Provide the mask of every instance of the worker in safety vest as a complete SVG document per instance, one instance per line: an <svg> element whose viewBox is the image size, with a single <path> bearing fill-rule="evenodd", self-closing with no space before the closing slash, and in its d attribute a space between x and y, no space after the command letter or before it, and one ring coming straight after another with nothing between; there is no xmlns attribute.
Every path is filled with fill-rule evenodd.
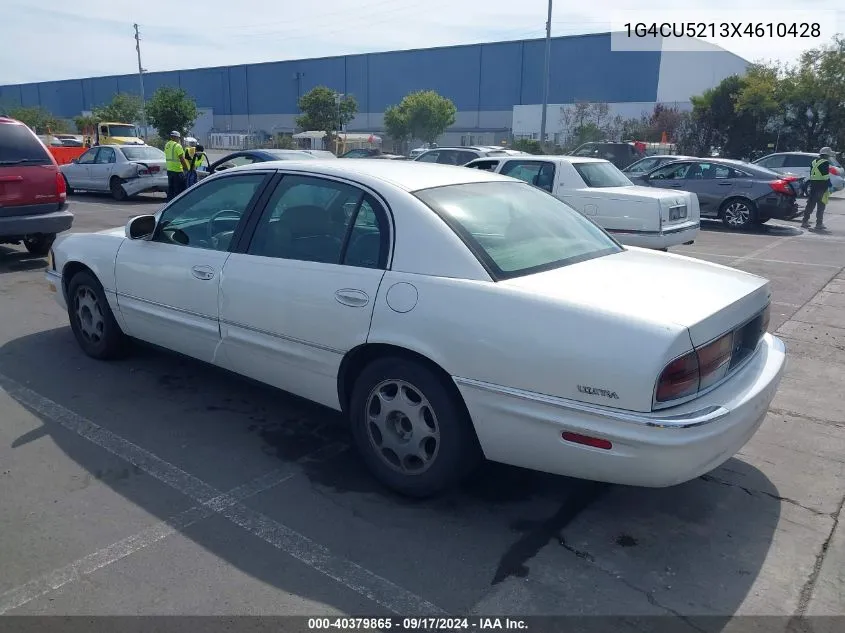
<svg viewBox="0 0 845 633"><path fill-rule="evenodd" d="M824 212L829 195L828 191L830 186L830 159L836 156L831 147L823 147L819 152L819 157L812 161L807 203L803 215L802 228L809 229L810 225L809 220L814 210L816 210L816 230L826 230L823 221Z"/></svg>
<svg viewBox="0 0 845 633"><path fill-rule="evenodd" d="M180 194L186 187L186 173L188 165L185 159L185 153L180 141L182 135L177 131L170 132L170 140L166 143L164 148L166 161L166 165L168 180L168 186L167 199L171 200Z"/></svg>
<svg viewBox="0 0 845 633"><path fill-rule="evenodd" d="M185 140L186 144L185 151L185 158L187 163L186 180L186 186L189 187L196 183L198 179L197 172L197 168L202 164L203 156L202 150L197 147L197 139L188 136Z"/></svg>

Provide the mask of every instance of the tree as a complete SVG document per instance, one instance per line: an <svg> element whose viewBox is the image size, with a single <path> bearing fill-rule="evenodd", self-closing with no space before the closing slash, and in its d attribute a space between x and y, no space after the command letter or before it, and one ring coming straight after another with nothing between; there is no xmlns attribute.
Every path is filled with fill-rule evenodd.
<svg viewBox="0 0 845 633"><path fill-rule="evenodd" d="M155 127L160 138L165 139L169 137L171 131L175 130L184 135L192 127L198 116L198 111L194 101L185 90L167 86L161 86L152 96L146 104L146 115L151 124Z"/></svg>
<svg viewBox="0 0 845 633"><path fill-rule="evenodd" d="M19 120L25 124L38 134L61 133L67 129L67 125L65 121L57 118L45 109L39 106L33 107L19 107L9 110L9 117Z"/></svg>
<svg viewBox="0 0 845 633"><path fill-rule="evenodd" d="M134 123L140 119L142 107L141 99L135 95L124 93L116 93L109 103L98 106L93 109L93 116L98 121L122 122L127 123Z"/></svg>
<svg viewBox="0 0 845 633"><path fill-rule="evenodd" d="M384 125L386 133L394 142L395 148L402 153L405 153L405 146L411 137L411 133L408 120L405 111L401 109L397 104L389 107L385 110L384 117Z"/></svg>
<svg viewBox="0 0 845 633"><path fill-rule="evenodd" d="M344 129L342 128L353 120L358 110L357 100L351 95L342 96L338 93L325 86L317 86L300 97L298 105L302 114L296 118L296 125L303 130L322 131L326 133L327 148L331 145L334 132ZM338 143L338 152L340 148Z"/></svg>
<svg viewBox="0 0 845 633"><path fill-rule="evenodd" d="M432 90L424 90L411 93L405 96L399 104L388 109L392 125L398 126L395 131L400 133L405 132L407 137L419 139L427 143L434 143L455 121L457 109L452 101ZM387 111L386 113L385 125L387 125Z"/></svg>
<svg viewBox="0 0 845 633"><path fill-rule="evenodd" d="M73 119L76 129L79 133L88 134L93 134L95 128L98 120L96 117L92 116L80 115Z"/></svg>

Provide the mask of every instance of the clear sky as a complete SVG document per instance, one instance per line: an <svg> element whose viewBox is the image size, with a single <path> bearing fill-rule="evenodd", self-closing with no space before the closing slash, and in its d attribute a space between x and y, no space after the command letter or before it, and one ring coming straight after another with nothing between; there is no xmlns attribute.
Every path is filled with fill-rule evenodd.
<svg viewBox="0 0 845 633"><path fill-rule="evenodd" d="M129 0L2 0L0 27L0 84L20 83L137 72L132 23L137 22L141 26L144 68L152 71L304 58L477 42L543 37L548 0ZM702 21L759 20L765 22L822 21L822 40L827 41L839 30L836 14L819 9L836 10L837 0L688 0L684 3L660 1L602 0L598 2L555 1L551 32L556 36L599 32L618 27L633 16L643 22L666 20ZM818 44L818 40L796 38L782 39L733 37L715 42L749 60L776 59L793 62L802 50ZM779 12L778 6L791 12Z"/></svg>

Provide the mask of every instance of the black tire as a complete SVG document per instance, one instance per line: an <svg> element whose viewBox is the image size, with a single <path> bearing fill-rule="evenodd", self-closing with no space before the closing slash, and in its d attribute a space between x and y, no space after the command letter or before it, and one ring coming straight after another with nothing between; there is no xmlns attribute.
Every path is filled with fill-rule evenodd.
<svg viewBox="0 0 845 633"><path fill-rule="evenodd" d="M384 485L401 494L418 498L428 497L456 485L478 465L482 455L472 423L457 390L442 377L421 363L398 357L385 357L374 361L366 366L357 379L351 397L349 415L355 444L370 471ZM392 449L383 447L379 450L377 439L382 438L378 426L369 422L372 399L384 402L375 395L378 387L395 382L409 386L421 399L414 407L418 407L421 435L415 429L405 444L412 446L416 440L423 453L434 453L427 465L418 455L405 456L412 458L403 462ZM423 437L426 432L431 433L434 427L438 431L435 446L431 445L432 436ZM413 465L414 457L422 466L422 470L406 467L409 462ZM400 429L393 438L399 444L403 443ZM384 386L381 393L389 393L390 389ZM404 420L393 425L399 427L404 424ZM430 415L424 416L426 406ZM394 412L383 417L390 419ZM403 397L396 391L397 398Z"/></svg>
<svg viewBox="0 0 845 633"><path fill-rule="evenodd" d="M72 277L68 284L67 297L68 314L72 330L79 345L88 356L100 360L108 360L122 357L127 350L128 340L116 321L107 300L101 284L91 272L81 271Z"/></svg>
<svg viewBox="0 0 845 633"><path fill-rule="evenodd" d="M128 196L125 190L122 185L121 180L115 176L110 179L109 185L111 194L114 199L118 201L122 201L126 200Z"/></svg>
<svg viewBox="0 0 845 633"><path fill-rule="evenodd" d="M66 176L63 175L64 180L65 182L66 190L66 194L69 196L75 194L74 189L70 186Z"/></svg>
<svg viewBox="0 0 845 633"><path fill-rule="evenodd" d="M755 221L757 217L757 210L755 204L751 201L745 198L735 198L726 199L721 205L719 215L724 225L731 230L741 230L749 228Z"/></svg>
<svg viewBox="0 0 845 633"><path fill-rule="evenodd" d="M36 234L31 236L26 236L23 241L25 247L30 254L35 256L42 257L47 256L56 237L56 234Z"/></svg>

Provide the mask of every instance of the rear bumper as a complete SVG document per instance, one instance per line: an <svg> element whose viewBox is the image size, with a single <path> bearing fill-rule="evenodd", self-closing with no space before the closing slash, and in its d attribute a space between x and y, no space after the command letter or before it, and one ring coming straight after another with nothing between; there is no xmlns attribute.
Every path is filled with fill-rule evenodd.
<svg viewBox="0 0 845 633"><path fill-rule="evenodd" d="M61 209L48 213L43 213L31 215L21 215L4 217L0 215L0 238L15 238L19 239L31 234L56 234L67 230L71 228L74 216L67 208L67 203L63 203ZM53 209L57 205L50 205Z"/></svg>
<svg viewBox="0 0 845 633"><path fill-rule="evenodd" d="M761 219L767 219L771 218L788 220L794 217L800 213L796 198L784 196L778 196L775 198L770 195L764 198L757 200L756 205L757 205L758 215Z"/></svg>
<svg viewBox="0 0 845 633"><path fill-rule="evenodd" d="M676 229L669 229L662 231L628 231L607 229L616 239L626 245L655 249L662 249L681 245L695 240L700 230L700 223L696 223Z"/></svg>
<svg viewBox="0 0 845 633"><path fill-rule="evenodd" d="M691 480L716 468L732 457L749 441L763 421L785 370L786 350L783 342L767 333L750 361L721 387L691 402L658 412L635 413L492 385L462 378L454 378L468 408L485 456L491 460L550 473L604 482L647 487L667 487ZM606 450L562 440L563 431L612 441L612 449Z"/></svg>

